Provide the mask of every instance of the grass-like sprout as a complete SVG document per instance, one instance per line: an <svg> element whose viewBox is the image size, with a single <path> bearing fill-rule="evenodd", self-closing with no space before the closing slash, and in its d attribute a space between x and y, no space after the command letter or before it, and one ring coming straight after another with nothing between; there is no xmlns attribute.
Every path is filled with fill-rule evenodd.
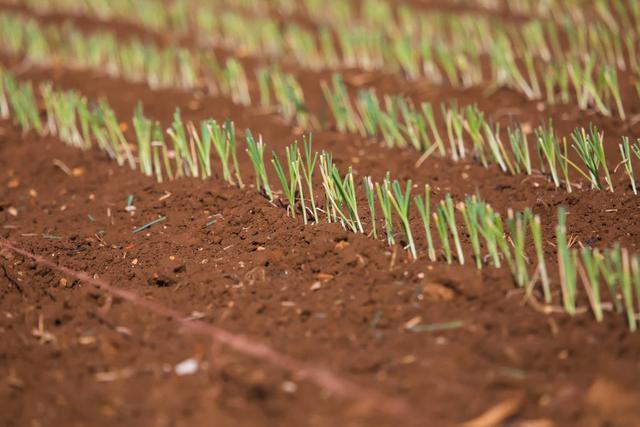
<svg viewBox="0 0 640 427"><path fill-rule="evenodd" d="M478 210L480 207L476 196L471 196L466 198L463 203L458 203L457 208L461 213L468 231L469 237L476 262L476 267L481 270L482 266L482 258L479 235Z"/></svg>
<svg viewBox="0 0 640 427"><path fill-rule="evenodd" d="M227 59L223 73L226 84L229 89L231 97L234 103L247 106L251 104L251 100L248 82L247 81L246 73L241 63L234 58Z"/></svg>
<svg viewBox="0 0 640 427"><path fill-rule="evenodd" d="M623 141L619 146L620 153L622 158L622 162L621 162L624 167L626 173L629 178L632 190L635 196L637 194L637 190L636 183L632 161L631 154L630 141L628 136L624 136Z"/></svg>
<svg viewBox="0 0 640 427"><path fill-rule="evenodd" d="M412 146L419 151L428 151L430 147L430 139L427 133L426 123L424 118L415 108L413 104L410 100L408 101L404 98L399 96L394 98L395 103L394 110L396 107L399 111L403 121L404 133Z"/></svg>
<svg viewBox="0 0 640 427"><path fill-rule="evenodd" d="M478 216L478 231L483 238L490 257L494 266L498 268L502 266L498 245L498 235L500 232L500 228L496 224L498 221L498 214L493 209L493 208L485 203L479 202L476 206L476 212Z"/></svg>
<svg viewBox="0 0 640 427"><path fill-rule="evenodd" d="M603 76L605 83L614 99L616 106L619 115L622 120L626 120L626 116L623 105L621 97L620 89L618 80L617 71L613 68L605 65L603 72Z"/></svg>
<svg viewBox="0 0 640 427"><path fill-rule="evenodd" d="M167 131L167 132L171 138L175 155L177 174L179 176L187 176L198 177L198 165L194 158L195 156L195 149L193 151L189 149L195 147L195 144L191 147L185 126L182 120L179 107L174 113L174 117L171 127Z"/></svg>
<svg viewBox="0 0 640 427"><path fill-rule="evenodd" d="M585 286L593 314L597 322L601 322L603 319L603 314L598 269L596 258L601 257L601 255L598 250L584 247L581 252L582 265L578 266L580 275Z"/></svg>
<svg viewBox="0 0 640 427"><path fill-rule="evenodd" d="M637 322L634 304L633 282L631 269L630 258L628 251L626 248L621 249L618 245L615 250L620 252L621 264L621 289L629 328L633 333L637 328Z"/></svg>
<svg viewBox="0 0 640 427"><path fill-rule="evenodd" d="M566 226L566 213L565 209L561 207L558 211L558 223L556 227L556 234L557 254L560 278L564 309L573 316L576 312L577 274L577 255L575 251L571 249L568 245Z"/></svg>
<svg viewBox="0 0 640 427"><path fill-rule="evenodd" d="M320 169L328 203L332 210L334 218L338 215L343 227L347 227L354 232L364 232L359 215L352 169L350 167L347 173L343 178L337 168L333 163L329 154L323 152L320 157ZM346 213L342 211L346 208Z"/></svg>
<svg viewBox="0 0 640 427"><path fill-rule="evenodd" d="M331 153L323 151L320 155L319 160L319 169L321 173L323 189L325 194L325 211L328 223L336 222L338 219L338 215L334 207L333 199L335 192L333 180L329 179L333 164Z"/></svg>
<svg viewBox="0 0 640 427"><path fill-rule="evenodd" d="M550 281L547 270L544 253L541 226L541 221L539 215L534 215L528 207L525 211L525 215L528 217L528 221L530 228L538 264L538 267L537 267L542 285L544 299L547 304L551 303L551 298Z"/></svg>
<svg viewBox="0 0 640 427"><path fill-rule="evenodd" d="M89 108L87 99L85 97L81 97L77 104L77 112L79 124L80 131L82 136L83 145L82 149L89 149L92 145L91 129L92 123L94 117Z"/></svg>
<svg viewBox="0 0 640 427"><path fill-rule="evenodd" d="M201 123L203 137L202 137L204 145L212 144L221 162L223 180L233 185L234 183L231 173L230 167L231 157L231 144L229 140L227 132L224 127L219 125L215 120L206 120Z"/></svg>
<svg viewBox="0 0 640 427"><path fill-rule="evenodd" d="M389 191L389 198L395 209L401 221L407 241L407 246L414 260L417 259L417 253L410 224L410 220L409 211L411 199L411 188L412 182L408 179L404 193L398 181L394 181L391 186L392 191Z"/></svg>
<svg viewBox="0 0 640 427"><path fill-rule="evenodd" d="M500 127L497 123L494 130L486 121L483 126L484 128L486 138L492 154L495 161L500 167L503 172L508 172L512 174L516 174L513 166L512 166L503 143L500 137Z"/></svg>
<svg viewBox="0 0 640 427"><path fill-rule="evenodd" d="M514 251L514 256L515 276L517 284L521 287L525 287L529 281L529 277L527 269L527 259L525 251L526 247L527 216L520 212L515 212L509 208L507 218L507 225L509 229Z"/></svg>
<svg viewBox="0 0 640 427"><path fill-rule="evenodd" d="M456 104L454 103L448 108L443 104L441 105L442 113L445 119L448 137L451 150L452 160L457 161L465 158L466 154L463 138L463 118Z"/></svg>
<svg viewBox="0 0 640 427"><path fill-rule="evenodd" d="M436 211L432 214L433 218L442 246L445 257L448 264L452 264L452 256L447 229L447 224L446 215L442 204L438 204L436 207Z"/></svg>
<svg viewBox="0 0 640 427"><path fill-rule="evenodd" d="M245 133L246 135L247 148L246 150L252 163L256 177L256 190L259 192L263 192L270 201L273 201L273 195L269 183L264 161L264 152L265 146L260 135L257 142L256 142L250 130L247 129Z"/></svg>
<svg viewBox="0 0 640 427"><path fill-rule="evenodd" d="M484 167L488 167L488 163L485 152L485 143L483 135L484 126L486 122L484 118L484 114L478 109L476 105L472 105L465 108L466 119L464 123L464 126L471 139L474 149L475 156L479 159L481 163Z"/></svg>
<svg viewBox="0 0 640 427"><path fill-rule="evenodd" d="M34 130L40 135L44 134L45 128L40 117L32 86L30 82L21 84L11 77L5 74L4 83L15 122L22 128L23 132Z"/></svg>
<svg viewBox="0 0 640 427"><path fill-rule="evenodd" d="M606 284L616 312L621 313L624 309L620 296L620 280L621 264L619 252L607 250L600 256L594 258L599 271Z"/></svg>
<svg viewBox="0 0 640 427"><path fill-rule="evenodd" d="M332 171L332 177L341 199L348 212L349 218L347 222L353 231L362 233L364 232L358 212L358 205L352 169L350 166L344 178L342 178L335 164Z"/></svg>
<svg viewBox="0 0 640 427"><path fill-rule="evenodd" d="M569 159L568 154L568 148L567 139L563 136L562 142L562 146L563 152L560 157L559 165L563 175L565 183L565 187L568 193L572 193L572 186L569 175L569 165L571 165L579 172L584 176L586 176L585 172Z"/></svg>
<svg viewBox="0 0 640 427"><path fill-rule="evenodd" d="M196 154L191 156L197 158L197 162L199 166L200 177L204 179L212 176L211 159L212 140L207 128L207 120L200 122L200 127L199 131L192 122L187 123L187 128L190 135L190 140L192 144L192 151L194 145Z"/></svg>
<svg viewBox="0 0 640 427"><path fill-rule="evenodd" d="M270 70L270 78L275 100L281 113L287 120L295 122L305 128L310 126L313 120L311 115L305 104L304 98L304 94L300 85L292 74L284 73L279 68L275 67Z"/></svg>
<svg viewBox="0 0 640 427"><path fill-rule="evenodd" d="M156 180L160 183L163 182L163 168L166 173L169 180L174 179L174 174L166 144L164 139L164 135L160 126L157 122L154 127L152 143L151 144L153 151L153 162L156 176Z"/></svg>
<svg viewBox="0 0 640 427"><path fill-rule="evenodd" d="M606 161L604 150L603 135L595 126L590 125L588 134L584 128L574 130L572 134L572 138L574 142L572 145L586 167L592 187L599 189L603 189L600 176L600 167L604 170L605 176L604 178L610 191L613 192L613 185Z"/></svg>
<svg viewBox="0 0 640 427"><path fill-rule="evenodd" d="M372 180L370 176L363 178L363 186L365 190L366 197L370 215L370 220L372 229L371 234L375 240L377 237L376 215L375 210L375 188L373 184Z"/></svg>
<svg viewBox="0 0 640 427"><path fill-rule="evenodd" d="M560 188L560 180L558 174L558 145L551 121L550 120L548 125L538 127L535 132L536 136L538 150L542 163L542 170L544 173L545 169L544 164L546 163L553 180L555 186Z"/></svg>
<svg viewBox="0 0 640 427"><path fill-rule="evenodd" d="M332 76L332 88L325 81L321 81L321 89L335 119L338 132L353 132L360 131L362 126L359 122L352 105L345 85L341 75L335 72Z"/></svg>
<svg viewBox="0 0 640 427"><path fill-rule="evenodd" d="M106 128L108 139L113 148L113 152L115 153L115 158L118 164L123 165L126 161L132 169L135 169L135 160L128 143L124 135L121 127L117 120L115 113L109 105L106 100L103 99L98 102L98 108L96 109L97 117L102 125Z"/></svg>
<svg viewBox="0 0 640 427"><path fill-rule="evenodd" d="M520 126L508 127L507 131L511 148L514 158L514 168L517 173L524 171L527 175L531 175L532 171L531 161L529 147L527 138Z"/></svg>
<svg viewBox="0 0 640 427"><path fill-rule="evenodd" d="M311 208L311 213L313 217L313 221L317 223L319 220L318 210L316 204L313 185L313 178L318 159L318 152L314 152L312 149L312 136L310 133L308 139L303 135L303 144L304 160L301 160L301 173L304 178L309 196ZM304 207L304 198L302 198L303 205Z"/></svg>
<svg viewBox="0 0 640 427"><path fill-rule="evenodd" d="M259 68L256 72L256 79L258 84L260 103L261 107L268 107L272 105L270 85L269 78L269 73L268 69L264 68Z"/></svg>
<svg viewBox="0 0 640 427"><path fill-rule="evenodd" d="M438 149L440 155L443 156L446 154L446 151L444 143L438 131L435 121L433 111L432 105L424 101L421 105L422 114L426 118L433 135L434 142Z"/></svg>
<svg viewBox="0 0 640 427"><path fill-rule="evenodd" d="M356 103L356 107L362 123L361 134L364 136L374 136L378 131L381 120L382 112L375 92L372 90L360 91L358 94Z"/></svg>
<svg viewBox="0 0 640 427"><path fill-rule="evenodd" d="M40 93L44 102L47 115L46 128L50 134L55 135L65 143L80 148L84 148L86 144L78 128L78 122L76 114L77 108L81 98L75 91L53 91L52 87L50 83L44 83L40 85Z"/></svg>
<svg viewBox="0 0 640 427"><path fill-rule="evenodd" d="M431 208L430 197L431 191L430 186L426 183L424 190L424 198L418 194L414 199L415 203L418 210L424 226L425 235L427 240L428 256L431 261L436 261L436 255L431 230Z"/></svg>
<svg viewBox="0 0 640 427"><path fill-rule="evenodd" d="M391 245L395 244L395 240L393 230L393 224L392 205L390 199L390 182L389 175L388 172L383 182L382 186L378 183L375 184L378 198L384 219L385 229L388 244Z"/></svg>
<svg viewBox="0 0 640 427"><path fill-rule="evenodd" d="M138 150L138 160L141 172L150 177L153 173L153 163L151 149L151 143L153 127L153 122L144 115L142 103L139 102L136 106L132 121L137 140Z"/></svg>
<svg viewBox="0 0 640 427"><path fill-rule="evenodd" d="M272 151L272 163L282 186L283 191L288 203L287 210L295 219L296 213L295 203L296 201L296 192L300 179L300 175L299 152L297 142L285 148L286 157L286 161L288 172L288 176L287 176L275 151Z"/></svg>
<svg viewBox="0 0 640 427"><path fill-rule="evenodd" d="M201 123L201 128L203 147L209 147L200 151L202 157L207 156L206 152L210 152L210 145L212 144L221 162L222 168L223 179L231 185L238 185L241 189L243 185L237 158L235 127L232 121L228 119L220 126L215 120L206 120ZM231 170L232 166L235 173L235 180L232 175ZM210 161L203 163L208 164L207 169L210 170Z"/></svg>
<svg viewBox="0 0 640 427"><path fill-rule="evenodd" d="M455 218L455 213L454 204L451 195L447 194L444 199L440 204L443 213L450 232L453 237L457 255L458 256L458 260L461 265L464 265L465 260L460 241Z"/></svg>

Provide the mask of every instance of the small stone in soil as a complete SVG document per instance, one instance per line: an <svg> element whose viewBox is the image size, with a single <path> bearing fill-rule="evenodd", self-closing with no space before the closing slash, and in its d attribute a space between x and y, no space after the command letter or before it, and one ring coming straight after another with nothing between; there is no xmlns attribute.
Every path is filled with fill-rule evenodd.
<svg viewBox="0 0 640 427"><path fill-rule="evenodd" d="M197 360L193 358L189 358L180 363L175 366L175 371L176 375L181 376L190 375L195 373L199 369L199 364Z"/></svg>

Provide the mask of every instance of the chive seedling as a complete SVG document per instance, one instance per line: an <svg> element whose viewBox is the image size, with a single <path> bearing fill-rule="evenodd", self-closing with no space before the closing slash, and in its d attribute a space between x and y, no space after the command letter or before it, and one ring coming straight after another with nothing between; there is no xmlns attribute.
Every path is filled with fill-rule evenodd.
<svg viewBox="0 0 640 427"><path fill-rule="evenodd" d="M424 195L424 199L419 194L413 199L418 209L421 218L423 222L428 248L428 256L431 261L436 261L436 255L431 232L431 217L430 196L431 190L429 185L425 183Z"/></svg>
<svg viewBox="0 0 640 427"><path fill-rule="evenodd" d="M624 135L622 144L619 144L619 148L621 155L622 159L622 163L625 169L626 174L629 178L634 195L637 195L637 191L636 184L633 167L631 159L631 151L630 146L629 137L625 136Z"/></svg>
<svg viewBox="0 0 640 427"><path fill-rule="evenodd" d="M603 313L599 280L598 275L598 269L596 259L601 256L598 250L585 247L581 249L582 265L579 265L579 270L588 295L592 311L597 322L601 322L603 319ZM583 264L585 268L581 268Z"/></svg>
<svg viewBox="0 0 640 427"><path fill-rule="evenodd" d="M560 182L557 170L557 144L554 129L550 120L548 125L541 126L536 129L536 137L538 149L543 163L542 170L544 173L544 162L546 162L552 177L554 183L556 187L560 187Z"/></svg>
<svg viewBox="0 0 640 427"><path fill-rule="evenodd" d="M514 166L517 173L521 173L521 167L527 175L531 175L532 171L529 148L527 138L520 126L509 128L507 130L512 152L514 156Z"/></svg>
<svg viewBox="0 0 640 427"><path fill-rule="evenodd" d="M153 124L149 119L144 116L142 103L139 102L134 110L133 125L138 145L138 158L141 170L144 175L151 176L153 173L153 169L151 153L151 141Z"/></svg>
<svg viewBox="0 0 640 427"><path fill-rule="evenodd" d="M527 286L529 279L527 269L527 260L525 252L526 244L527 216L522 214L521 212L514 213L513 209L508 209L507 224L510 231L511 239L514 249L514 255L515 275L517 284L521 287Z"/></svg>
<svg viewBox="0 0 640 427"><path fill-rule="evenodd" d="M604 189L600 179L600 168L603 168L605 175L605 180L610 191L613 192L613 186L607 165L604 151L603 134L599 132L595 126L590 125L588 135L584 128L575 130L571 136L574 142L573 147L587 168L592 188Z"/></svg>
<svg viewBox="0 0 640 427"><path fill-rule="evenodd" d="M629 255L627 248L620 249L619 246L615 250L621 253L621 289L626 311L629 329L633 332L637 330L637 322L633 299L634 299L633 287Z"/></svg>
<svg viewBox="0 0 640 427"><path fill-rule="evenodd" d="M392 208L390 198L390 183L389 174L388 172L381 187L380 183L375 184L379 202L383 214L388 244L391 245L395 244L395 240L393 232L393 227Z"/></svg>
<svg viewBox="0 0 640 427"><path fill-rule="evenodd" d="M275 151L272 151L272 163L283 188L283 191L288 202L287 211L295 218L296 214L295 210L296 190L297 189L300 177L299 160L298 155L299 153L297 143L285 148L286 156L286 160L288 172L288 178Z"/></svg>
<svg viewBox="0 0 640 427"><path fill-rule="evenodd" d="M342 178L336 166L334 164L330 175L337 190L337 194L340 199L342 204L346 207L349 218L344 217L347 223L353 231L362 233L364 232L358 212L357 199L354 182L352 169L350 166L344 178ZM343 211L338 210L340 214Z"/></svg>
<svg viewBox="0 0 640 427"><path fill-rule="evenodd" d="M318 152L313 152L312 147L312 134L309 134L309 138L303 137L303 141L304 161L301 161L301 170L308 189L311 206L311 212L314 222L319 222L319 218L316 205L313 184L314 171L316 167L318 156Z"/></svg>
<svg viewBox="0 0 640 427"><path fill-rule="evenodd" d="M538 272L539 272L542 284L544 299L547 304L551 303L550 281L548 275L544 255L540 215L534 215L528 207L524 212L529 218L528 220L531 232L535 250L538 263Z"/></svg>
<svg viewBox="0 0 640 427"><path fill-rule="evenodd" d="M256 176L256 188L258 192L263 192L270 201L273 201L273 195L269 184L264 161L264 150L265 146L260 135L258 139L258 142L256 142L250 130L248 128L246 132L247 151L253 166Z"/></svg>
<svg viewBox="0 0 640 427"><path fill-rule="evenodd" d="M418 259L410 224L409 210L411 198L410 194L411 192L411 180L407 180L406 187L404 193L398 181L394 181L391 186L393 192L389 191L389 198L400 218L408 244L407 245L414 260Z"/></svg>
<svg viewBox="0 0 640 427"><path fill-rule="evenodd" d="M431 104L425 102L421 104L422 113L426 118L433 135L436 146L437 145L440 155L443 156L446 154L445 146L436 126L433 114L433 110Z"/></svg>
<svg viewBox="0 0 640 427"><path fill-rule="evenodd" d="M363 178L363 185L364 187L370 214L370 220L372 228L372 232L371 233L374 239L377 239L376 217L375 212L375 201L374 186L372 180L370 176Z"/></svg>
<svg viewBox="0 0 640 427"><path fill-rule="evenodd" d="M449 227L450 232L453 237L455 245L459 263L463 266L465 261L457 229L454 206L452 198L450 194L446 194L445 198L440 204L442 207L442 211Z"/></svg>
<svg viewBox="0 0 640 427"><path fill-rule="evenodd" d="M436 211L432 214L435 225L441 242L447 263L450 264L452 263L452 257L447 230L447 224L446 215L442 204L438 204L436 207Z"/></svg>
<svg viewBox="0 0 640 427"><path fill-rule="evenodd" d="M336 126L339 132L343 132L347 131L351 132L362 131L361 127L354 111L341 75L335 72L332 76L332 89L324 80L320 83L322 91L336 122Z"/></svg>
<svg viewBox="0 0 640 427"><path fill-rule="evenodd" d="M558 223L556 227L557 253L564 309L573 316L576 312L576 283L577 279L576 272L576 263L577 259L576 252L569 248L566 233L566 213L565 209L561 207L558 211Z"/></svg>
<svg viewBox="0 0 640 427"><path fill-rule="evenodd" d="M482 256L480 250L478 215L478 209L479 205L476 196L472 196L465 199L464 203L458 203L457 207L463 217L469 236L476 261L476 267L481 270L482 267Z"/></svg>
<svg viewBox="0 0 640 427"><path fill-rule="evenodd" d="M180 109L178 107L174 113L172 125L167 131L172 140L177 166L177 172L178 176L186 176L198 177L198 165L194 160L195 155L194 150L190 150L190 144L186 129L181 117Z"/></svg>

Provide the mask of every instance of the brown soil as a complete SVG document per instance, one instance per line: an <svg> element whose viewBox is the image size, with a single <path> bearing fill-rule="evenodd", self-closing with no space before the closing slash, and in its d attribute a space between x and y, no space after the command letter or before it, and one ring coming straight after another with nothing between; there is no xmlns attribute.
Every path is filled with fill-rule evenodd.
<svg viewBox="0 0 640 427"><path fill-rule="evenodd" d="M85 271L143 298L228 331L246 336L298 361L327 368L339 378L405 403L410 411L398 417L384 412L385 406L333 394L287 370L234 351L176 322L7 250L0 252L0 426L92 425L189 426L210 425L416 425L451 426L473 419L492 409L507 412L505 426L640 426L638 385L640 378L640 335L627 332L623 317L611 314L599 325L588 315L543 314L525 301L507 271L408 261L402 251L365 236L347 233L338 224L305 226L251 190L230 187L217 178L205 182L187 179L161 184L112 163L99 153L74 150L53 139L21 134L7 121L0 123L0 236L31 252L78 271ZM551 236L558 205L569 207L569 231L581 242L604 247L617 240L636 252L640 239L640 225L634 220L639 206L621 173L615 174L616 194L579 189L574 195L554 188L545 177L505 176L495 169L433 157L415 169L416 152L386 149L372 141L330 131L314 132L314 147L331 151L339 166L354 165L357 175L379 178L388 170L394 178L433 184L437 197L450 190L457 199L477 191L499 211L530 206L541 215L546 236ZM55 80L57 86L76 89L92 98L106 97L121 118L130 117L137 100L143 101L147 114L168 124L176 106L187 120L232 117L239 129L249 127L263 135L270 148L281 150L301 133L273 113L233 105L229 100L196 93L162 90L63 67L41 69L2 57L22 78ZM513 91L460 90L404 85L407 94L435 103L454 98L462 104L474 102L504 121L528 119L533 125L550 116L561 133L594 120L606 131L612 154L621 135L634 133L617 121L583 113L572 107L554 107L542 112ZM309 74L303 82L312 111L329 116L317 87L317 75ZM463 327L444 331L410 332L406 323L429 324L460 321ZM371 74L369 83L382 90L397 91L403 84L400 78ZM200 367L193 375L177 375L174 366L193 357ZM136 235L131 230L163 215L168 219ZM135 214L124 211L129 195L135 195ZM77 176L66 175L56 163L77 170ZM249 171L249 161L242 155L242 171Z"/></svg>

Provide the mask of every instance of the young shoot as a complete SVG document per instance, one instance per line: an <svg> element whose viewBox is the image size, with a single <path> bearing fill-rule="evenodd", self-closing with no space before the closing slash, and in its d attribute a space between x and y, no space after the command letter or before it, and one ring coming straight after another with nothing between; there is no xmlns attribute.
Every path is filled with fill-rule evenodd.
<svg viewBox="0 0 640 427"><path fill-rule="evenodd" d="M363 185L364 187L370 214L370 220L372 229L371 234L375 240L377 238L376 215L375 212L375 188L373 184L372 180L370 176L363 178Z"/></svg>
<svg viewBox="0 0 640 427"><path fill-rule="evenodd" d="M556 234L557 254L564 309L571 315L576 315L577 268L576 264L577 260L576 252L569 247L568 243L566 227L566 213L565 209L561 207L558 211L558 223L556 227Z"/></svg>
<svg viewBox="0 0 640 427"><path fill-rule="evenodd" d="M600 169L603 168L605 175L605 180L610 191L613 192L613 187L611 177L607 165L604 150L603 135L595 126L590 125L588 135L584 128L576 129L571 136L574 142L573 147L578 154L587 169L592 188L603 189L600 176Z"/></svg>
<svg viewBox="0 0 640 427"><path fill-rule="evenodd" d="M382 186L378 183L375 184L379 202L383 215L388 245L395 245L395 240L393 230L393 224L392 205L390 199L390 184L389 175L388 173L384 180Z"/></svg>
<svg viewBox="0 0 640 427"><path fill-rule="evenodd" d="M272 162L283 189L284 194L288 203L287 210L295 219L296 213L296 209L295 205L296 199L296 190L298 186L300 178L300 167L298 155L299 151L296 143L293 144L285 149L286 155L286 161L288 172L288 176L287 176L275 151L272 151Z"/></svg>
<svg viewBox="0 0 640 427"><path fill-rule="evenodd" d="M424 193L424 199L421 195L416 196L414 200L419 212L421 218L423 222L428 248L428 256L431 261L436 261L436 255L431 230L431 216L430 197L431 191L430 186L426 183Z"/></svg>
<svg viewBox="0 0 640 427"><path fill-rule="evenodd" d="M402 189L398 181L394 181L391 186L393 191L389 193L389 197L401 221L407 241L407 246L414 260L417 260L417 254L410 225L409 209L411 198L411 188L412 182L408 179L404 192Z"/></svg>
<svg viewBox="0 0 640 427"><path fill-rule="evenodd" d="M264 161L264 152L265 146L262 140L262 136L259 136L258 141L256 142L250 130L248 128L246 132L247 151L253 166L256 177L256 190L259 192L263 192L266 197L271 201L273 201L273 195L269 183Z"/></svg>
<svg viewBox="0 0 640 427"><path fill-rule="evenodd" d="M539 215L534 215L528 207L525 211L525 215L528 216L528 222L530 227L538 264L537 268L539 273L542 286L545 303L550 304L551 302L551 297L550 282L546 266L544 254L541 226L541 220Z"/></svg>
<svg viewBox="0 0 640 427"><path fill-rule="evenodd" d="M631 153L630 142L629 137L625 136L624 135L622 144L619 144L619 148L622 158L622 162L621 162L625 169L626 174L629 178L632 190L635 196L637 194L637 190L636 183L632 161L631 157Z"/></svg>
<svg viewBox="0 0 640 427"><path fill-rule="evenodd" d="M440 204L442 211L450 232L453 237L459 263L463 266L465 261L460 241L455 218L455 213L454 204L451 195L447 194L444 199Z"/></svg>

